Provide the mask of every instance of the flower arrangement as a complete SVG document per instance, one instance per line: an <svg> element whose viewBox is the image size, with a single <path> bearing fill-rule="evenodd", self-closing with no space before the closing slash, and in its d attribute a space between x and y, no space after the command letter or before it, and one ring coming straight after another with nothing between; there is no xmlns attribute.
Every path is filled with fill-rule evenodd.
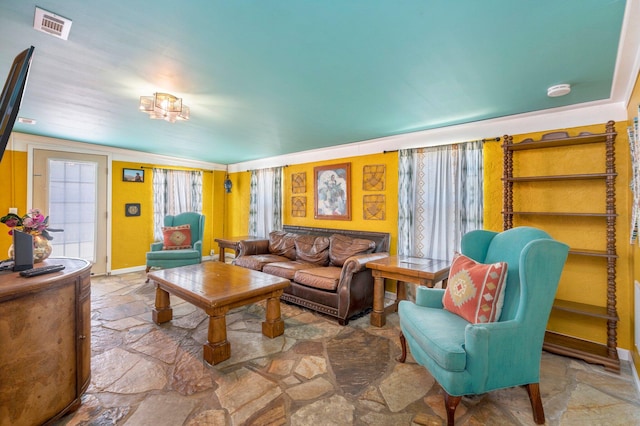
<svg viewBox="0 0 640 426"><path fill-rule="evenodd" d="M60 229L54 229L50 228L48 223L49 217L43 215L39 209L30 209L27 214L21 217L14 213L10 213L0 219L0 222L5 223L10 229L8 233L12 235L14 230L18 230L26 233L35 234L40 234L48 240L52 240L54 238L48 232L60 232L64 230Z"/></svg>

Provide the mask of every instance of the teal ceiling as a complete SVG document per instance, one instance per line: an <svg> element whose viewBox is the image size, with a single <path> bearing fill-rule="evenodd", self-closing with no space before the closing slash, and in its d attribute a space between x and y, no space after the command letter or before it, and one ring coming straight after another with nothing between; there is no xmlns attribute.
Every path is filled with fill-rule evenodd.
<svg viewBox="0 0 640 426"><path fill-rule="evenodd" d="M625 7L624 0L548 0L526 1L500 0L234 0L169 0L100 1L96 0L2 0L0 8L0 78L4 78L15 55L33 44L35 55L20 115L37 120L33 126L16 123L15 131L225 164L230 164L388 136L610 98ZM150 119L138 110L139 96L162 90L182 97L191 108L191 121L174 123ZM68 42L32 29L35 5L73 21ZM559 99L546 97L547 86L572 83L572 93Z"/></svg>

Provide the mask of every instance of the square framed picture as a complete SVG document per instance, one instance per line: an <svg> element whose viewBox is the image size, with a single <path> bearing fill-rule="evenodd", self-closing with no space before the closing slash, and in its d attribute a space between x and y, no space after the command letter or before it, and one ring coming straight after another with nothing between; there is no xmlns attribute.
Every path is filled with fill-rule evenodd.
<svg viewBox="0 0 640 426"><path fill-rule="evenodd" d="M130 169L124 168L123 171L123 178L122 180L126 182L144 182L144 170L140 169Z"/></svg>
<svg viewBox="0 0 640 426"><path fill-rule="evenodd" d="M350 163L314 167L314 183L315 219L351 220L351 186Z"/></svg>
<svg viewBox="0 0 640 426"><path fill-rule="evenodd" d="M140 216L140 203L128 203L126 204L125 205L125 216L129 217L134 216Z"/></svg>

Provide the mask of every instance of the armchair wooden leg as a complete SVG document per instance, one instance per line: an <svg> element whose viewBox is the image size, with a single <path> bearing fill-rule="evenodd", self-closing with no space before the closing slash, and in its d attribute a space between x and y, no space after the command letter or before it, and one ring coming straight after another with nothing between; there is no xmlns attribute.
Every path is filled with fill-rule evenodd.
<svg viewBox="0 0 640 426"><path fill-rule="evenodd" d="M447 426L454 426L455 411L463 396L452 396L447 393L445 393L444 401L447 414Z"/></svg>
<svg viewBox="0 0 640 426"><path fill-rule="evenodd" d="M539 388L539 383L530 383L525 386L531 403L533 414L534 422L537 424L545 424L545 418L544 411L541 399L541 396Z"/></svg>
<svg viewBox="0 0 640 426"><path fill-rule="evenodd" d="M406 349L406 339L402 332L403 331L400 331L399 336L402 351L401 355L397 358L396 359L398 362L403 363L406 361L407 352Z"/></svg>
<svg viewBox="0 0 640 426"><path fill-rule="evenodd" d="M150 271L151 267L149 266L147 266L145 270L145 274L146 274ZM149 281L149 279L148 276L145 282L146 283L150 282Z"/></svg>

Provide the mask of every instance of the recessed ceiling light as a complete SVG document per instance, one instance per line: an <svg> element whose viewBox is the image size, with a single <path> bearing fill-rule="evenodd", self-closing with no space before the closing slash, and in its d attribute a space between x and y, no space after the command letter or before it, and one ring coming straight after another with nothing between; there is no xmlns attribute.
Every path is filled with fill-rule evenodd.
<svg viewBox="0 0 640 426"><path fill-rule="evenodd" d="M547 91L547 95L550 97L557 97L566 95L571 92L571 88L570 84L558 84L560 85L555 85L548 88Z"/></svg>

